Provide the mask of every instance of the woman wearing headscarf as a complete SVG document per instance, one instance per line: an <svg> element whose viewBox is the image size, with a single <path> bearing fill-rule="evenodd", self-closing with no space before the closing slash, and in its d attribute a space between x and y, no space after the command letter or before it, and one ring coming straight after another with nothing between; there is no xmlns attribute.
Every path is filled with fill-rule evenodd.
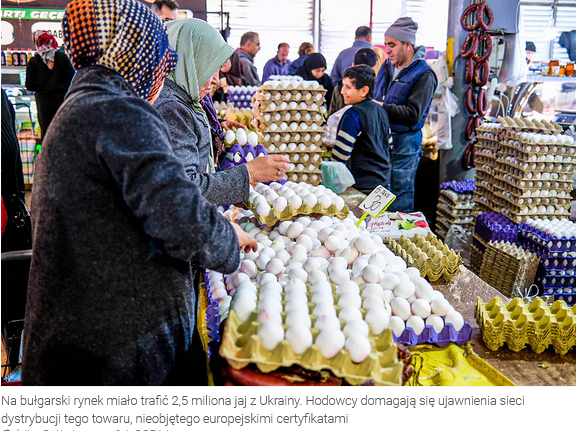
<svg viewBox="0 0 576 431"><path fill-rule="evenodd" d="M175 70L165 82L165 86L154 106L168 125L174 154L181 160L190 179L197 184L205 197L215 205L224 205L247 201L249 197L249 188L250 184L281 179L289 168L289 159L284 156L275 155L256 158L249 163L219 172L214 172L215 157L209 121L200 101L209 93L213 83L217 81L220 69L234 52L234 48L226 43L218 32L206 22L198 19L186 19L170 22L167 26L170 44L178 52L179 60ZM216 120L212 114L212 121Z"/></svg>
<svg viewBox="0 0 576 431"><path fill-rule="evenodd" d="M58 109L62 103L69 88L75 72L70 59L63 53L58 51L58 45L54 36L48 33L35 34L34 38L37 48L37 52L34 56L28 63L26 71L26 88L30 91L36 92L35 96L38 110L38 119L41 129L42 137L44 137L48 128Z"/></svg>
<svg viewBox="0 0 576 431"><path fill-rule="evenodd" d="M190 363L195 301L192 279L194 266L206 267L225 273L233 272L239 265L239 246L255 247L255 240L234 227L203 198L196 185L188 179L180 161L172 153L168 128L151 104L161 91L165 77L175 68L177 56L170 48L164 25L145 5L135 0L75 0L68 4L63 21L64 36L72 60L78 71L65 102L54 119L37 162L32 200L34 229L34 250L31 265L24 336L23 384L94 385L188 384L197 370Z"/></svg>
<svg viewBox="0 0 576 431"><path fill-rule="evenodd" d="M319 53L313 53L305 60L301 67L298 68L294 74L300 76L305 80L310 81L316 81L327 90L325 98L328 109L332 98L332 93L334 89L331 79L325 72L326 72L327 65L325 57Z"/></svg>

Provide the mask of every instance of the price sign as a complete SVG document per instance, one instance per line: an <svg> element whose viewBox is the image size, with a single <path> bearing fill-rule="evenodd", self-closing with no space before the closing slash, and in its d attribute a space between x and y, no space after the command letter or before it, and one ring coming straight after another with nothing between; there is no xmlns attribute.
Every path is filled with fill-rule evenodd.
<svg viewBox="0 0 576 431"><path fill-rule="evenodd" d="M360 209L374 218L378 218L381 213L385 211L392 202L396 199L395 195L385 188L380 185L375 188L365 200L361 203L359 207Z"/></svg>

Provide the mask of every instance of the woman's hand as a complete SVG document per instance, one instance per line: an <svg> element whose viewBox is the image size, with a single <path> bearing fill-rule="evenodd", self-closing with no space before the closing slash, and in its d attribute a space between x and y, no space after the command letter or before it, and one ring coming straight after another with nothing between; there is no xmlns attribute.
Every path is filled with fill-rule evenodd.
<svg viewBox="0 0 576 431"><path fill-rule="evenodd" d="M258 249L258 245L254 237L253 237L242 229L237 223L231 223L235 230L237 235L240 249L244 249L245 252L255 251Z"/></svg>
<svg viewBox="0 0 576 431"><path fill-rule="evenodd" d="M222 122L221 121L221 125L224 130L231 130L232 127L241 128L246 129L246 126L243 124L239 122L227 120Z"/></svg>
<svg viewBox="0 0 576 431"><path fill-rule="evenodd" d="M258 157L247 163L246 164L250 177L250 183L254 185L260 182L276 181L282 179L290 168L290 160L287 156L277 155L270 155L268 156Z"/></svg>

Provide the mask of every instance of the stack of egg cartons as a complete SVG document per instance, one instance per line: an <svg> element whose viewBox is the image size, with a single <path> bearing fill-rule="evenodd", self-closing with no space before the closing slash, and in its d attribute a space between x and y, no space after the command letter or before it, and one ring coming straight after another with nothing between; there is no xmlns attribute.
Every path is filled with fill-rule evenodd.
<svg viewBox="0 0 576 431"><path fill-rule="evenodd" d="M529 219L519 226L518 242L525 248L537 254L541 261L536 280L541 295L554 295L556 300L562 299L569 304L576 304L576 225L568 219Z"/></svg>
<svg viewBox="0 0 576 431"><path fill-rule="evenodd" d="M477 171L476 177L477 193L474 197L480 211L492 210L503 214L512 221L519 223L531 217L568 217L571 203L570 193L572 186L576 148L572 137L560 134L561 129L555 124L534 122L527 120L501 119L501 125L486 124L477 129L476 167Z"/></svg>
<svg viewBox="0 0 576 431"><path fill-rule="evenodd" d="M440 184L440 194L437 209L436 233L440 238L444 239L451 226L455 224L460 226L471 234L471 225L474 219L473 212L474 207L473 196L473 192L476 188L473 180L465 180L461 181L451 181Z"/></svg>
<svg viewBox="0 0 576 431"><path fill-rule="evenodd" d="M326 90L315 81L267 81L254 96L253 110L256 118L255 122L260 131L262 137L261 141L266 147L269 154L281 154L289 157L292 164L292 169L288 174L288 179L295 182L307 182L314 185L320 184L322 178L320 167L323 150L321 146L325 110L324 106Z"/></svg>
<svg viewBox="0 0 576 431"><path fill-rule="evenodd" d="M480 213L476 218L471 249L471 270L479 275L481 266L482 267L485 249L491 241L496 242L502 241L512 243L516 241L518 233L517 225L510 221L504 215L497 213L492 212L488 213Z"/></svg>
<svg viewBox="0 0 576 431"><path fill-rule="evenodd" d="M253 95L258 91L259 86L228 86L228 102L233 104L236 108L248 108L251 106L252 100Z"/></svg>

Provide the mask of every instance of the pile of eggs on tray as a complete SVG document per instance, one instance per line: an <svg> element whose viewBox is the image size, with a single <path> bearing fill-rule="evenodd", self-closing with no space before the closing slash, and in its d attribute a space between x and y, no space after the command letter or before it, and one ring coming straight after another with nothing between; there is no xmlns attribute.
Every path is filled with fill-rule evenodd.
<svg viewBox="0 0 576 431"><path fill-rule="evenodd" d="M229 146L236 142L241 146L247 145L247 143L255 147L258 145L258 135L256 132L250 131L247 133L245 129L239 128L235 132L232 130L227 130L224 136L225 143Z"/></svg>
<svg viewBox="0 0 576 431"><path fill-rule="evenodd" d="M273 229L262 229L249 222L240 223L242 227L258 240L258 250L243 254L240 269L225 278L219 275L211 285L212 299L220 301L220 306L229 307L232 298L232 308L241 322L249 321L255 312L261 325L258 331L265 349L272 350L285 338L297 354L303 353L313 344L319 346L324 357L331 358L344 348L348 350L354 362L361 362L372 352L368 335L378 336L389 327L398 338L408 326L419 336L428 324L438 333L450 322L457 331L463 327L464 321L439 291L435 290L420 274L416 268L407 268L406 263L387 248L380 237L367 231L363 222L357 227L357 218L351 214L344 220L326 216L316 219L302 216L294 221L285 221ZM320 332L313 340L312 327Z"/></svg>

